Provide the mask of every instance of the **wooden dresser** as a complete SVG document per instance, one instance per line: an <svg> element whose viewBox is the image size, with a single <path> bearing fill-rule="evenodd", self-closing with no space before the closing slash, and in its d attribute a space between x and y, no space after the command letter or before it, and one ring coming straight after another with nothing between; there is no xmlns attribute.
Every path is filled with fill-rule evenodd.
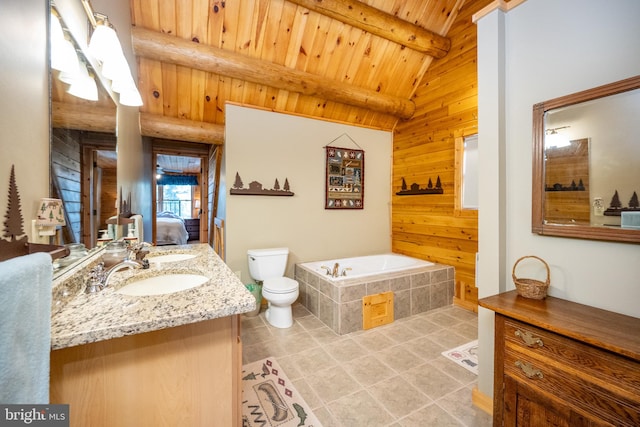
<svg viewBox="0 0 640 427"><path fill-rule="evenodd" d="M495 311L494 426L556 426L560 427L599 426L640 426L640 319L551 297L541 300L525 299L513 291L479 300L479 306Z"/></svg>
<svg viewBox="0 0 640 427"><path fill-rule="evenodd" d="M194 218L192 219L185 219L184 221L186 229L189 235L188 240L189 242L198 241L200 240L200 218Z"/></svg>

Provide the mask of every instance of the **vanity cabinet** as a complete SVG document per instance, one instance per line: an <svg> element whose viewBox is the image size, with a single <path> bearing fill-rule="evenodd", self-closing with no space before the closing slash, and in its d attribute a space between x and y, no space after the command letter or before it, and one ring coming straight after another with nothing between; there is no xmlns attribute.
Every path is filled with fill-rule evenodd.
<svg viewBox="0 0 640 427"><path fill-rule="evenodd" d="M552 297L540 300L522 298L512 291L479 300L479 306L495 311L494 426L556 426L560 427L599 426L640 426L640 319L587 306Z"/></svg>
<svg viewBox="0 0 640 427"><path fill-rule="evenodd" d="M70 426L133 426L241 426L241 383L242 355L239 314L225 317L51 351L50 403L70 404Z"/></svg>

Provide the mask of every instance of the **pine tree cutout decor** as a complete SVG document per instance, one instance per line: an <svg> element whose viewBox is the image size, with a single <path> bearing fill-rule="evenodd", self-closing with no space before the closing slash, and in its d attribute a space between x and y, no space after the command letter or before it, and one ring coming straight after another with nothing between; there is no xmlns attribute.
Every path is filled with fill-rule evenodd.
<svg viewBox="0 0 640 427"><path fill-rule="evenodd" d="M25 234L23 228L23 219L21 211L20 198L16 182L14 166L12 164L9 182L8 199L7 212L6 210L2 239L0 239L0 261L23 255L27 253L27 244L28 238Z"/></svg>
<svg viewBox="0 0 640 427"><path fill-rule="evenodd" d="M15 174L14 165L12 165L9 184L7 212L5 216L4 229L3 237L10 238L12 242L16 241L18 236L24 235L23 225L23 220L20 203L20 198L15 179Z"/></svg>
<svg viewBox="0 0 640 427"><path fill-rule="evenodd" d="M8 203L6 212L2 237L0 240L0 261L37 252L47 252L51 255L52 259L63 257L69 254L69 249L62 246L45 244L29 243L23 227L23 218L21 208L20 197L16 181L14 165L12 164L9 182L8 197Z"/></svg>

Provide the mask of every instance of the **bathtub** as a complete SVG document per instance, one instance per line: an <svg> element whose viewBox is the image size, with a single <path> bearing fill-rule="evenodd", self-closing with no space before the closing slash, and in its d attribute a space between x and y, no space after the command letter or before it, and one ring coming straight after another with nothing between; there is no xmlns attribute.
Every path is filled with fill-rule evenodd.
<svg viewBox="0 0 640 427"><path fill-rule="evenodd" d="M295 266L295 278L299 284L300 295L299 300L309 311L335 332L342 335L363 329L363 300L365 296L393 292L394 319L399 319L446 306L452 303L454 288L454 267L402 255L389 253L385 254L300 263ZM327 268L332 271L336 263L338 264L338 276L327 275Z"/></svg>
<svg viewBox="0 0 640 427"><path fill-rule="evenodd" d="M322 275L326 276L325 279L335 281L365 277L423 267L433 266L435 263L399 254L389 253L383 254L357 257L311 262L300 264L300 266ZM338 276L334 277L330 274L328 276L326 266L331 272L336 264L338 264Z"/></svg>

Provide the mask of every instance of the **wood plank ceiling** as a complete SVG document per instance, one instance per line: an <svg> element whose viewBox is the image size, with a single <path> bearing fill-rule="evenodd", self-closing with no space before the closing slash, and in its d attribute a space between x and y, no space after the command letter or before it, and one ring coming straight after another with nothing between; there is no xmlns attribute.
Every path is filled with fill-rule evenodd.
<svg viewBox="0 0 640 427"><path fill-rule="evenodd" d="M215 129L223 129L227 102L320 119L390 130L401 120L410 118L415 109L412 98L432 59L446 55L450 43L445 36L465 0L260 0L131 0L132 39L138 67L138 84L144 104L140 109L143 134L153 135L158 123L184 125L188 128L210 126L209 143L222 143L222 133L215 134ZM199 140L187 132L184 140Z"/></svg>

